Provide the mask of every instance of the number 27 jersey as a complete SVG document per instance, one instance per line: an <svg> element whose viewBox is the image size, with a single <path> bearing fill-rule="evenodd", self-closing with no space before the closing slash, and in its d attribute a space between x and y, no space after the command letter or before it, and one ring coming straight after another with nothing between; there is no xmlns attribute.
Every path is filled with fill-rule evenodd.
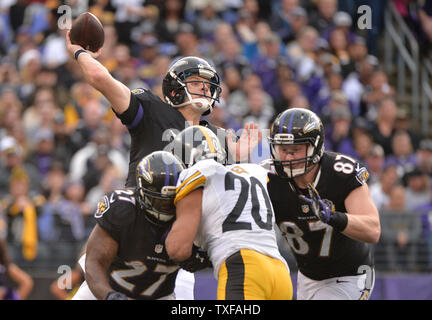
<svg viewBox="0 0 432 320"><path fill-rule="evenodd" d="M182 172L178 182L175 203L196 188L203 187L202 214L201 221L195 243L207 251L214 267L214 273L216 278L220 266L225 259L241 249L250 249L280 260L286 264L278 249L274 225L274 215L271 203L267 191L267 171L258 165L254 164L247 164L224 166L213 160L203 160Z"/></svg>

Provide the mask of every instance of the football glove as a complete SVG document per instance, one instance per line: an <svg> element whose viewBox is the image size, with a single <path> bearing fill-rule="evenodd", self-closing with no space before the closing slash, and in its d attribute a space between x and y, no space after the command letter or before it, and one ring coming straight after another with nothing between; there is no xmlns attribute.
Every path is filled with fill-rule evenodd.
<svg viewBox="0 0 432 320"><path fill-rule="evenodd" d="M179 263L179 266L183 269L190 272L195 272L209 267L213 267L206 252L194 244L192 248L192 253L190 257L187 259Z"/></svg>
<svg viewBox="0 0 432 320"><path fill-rule="evenodd" d="M114 292L109 292L105 298L105 300L128 300L128 298L125 294L118 292L112 291Z"/></svg>
<svg viewBox="0 0 432 320"><path fill-rule="evenodd" d="M339 231L343 231L348 223L348 218L346 214L335 210L335 206L331 200L321 198L317 190L309 183L308 188L309 198L303 195L300 195L300 198L311 205L312 211L320 220L329 225L333 227Z"/></svg>

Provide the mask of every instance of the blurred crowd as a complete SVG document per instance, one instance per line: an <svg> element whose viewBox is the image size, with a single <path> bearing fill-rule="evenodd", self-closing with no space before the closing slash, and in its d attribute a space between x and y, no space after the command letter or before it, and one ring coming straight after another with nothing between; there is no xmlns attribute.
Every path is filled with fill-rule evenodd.
<svg viewBox="0 0 432 320"><path fill-rule="evenodd" d="M148 88L162 97L161 82L172 60L181 56L195 55L208 59L216 68L222 79L222 97L209 118L215 125L236 130L251 120L265 130L278 113L290 107L309 108L320 116L326 129L326 148L359 159L369 167L371 194L381 214L382 232L381 246L388 270L418 270L419 257L417 244L421 242L427 250L421 256L429 270L432 264L432 195L431 188L432 166L432 140L419 134L410 119L410 106L398 105L396 92L387 74L381 70L379 41L386 1L290 0L79 0L1 0L0 5L0 214L0 233L7 241L16 264L32 267L72 264L94 225L92 216L99 197L114 189L123 187L127 172L130 138L127 130L114 115L106 99L85 82L75 61L68 57L65 47L65 30L59 29L58 21L66 12L57 9L62 5L70 6L73 19L86 10L94 13L104 25L105 41L100 61L114 77L130 88ZM372 29L358 29L358 6L368 4L372 10ZM265 139L255 162L269 156ZM426 20L431 18L430 1L425 1Z"/></svg>

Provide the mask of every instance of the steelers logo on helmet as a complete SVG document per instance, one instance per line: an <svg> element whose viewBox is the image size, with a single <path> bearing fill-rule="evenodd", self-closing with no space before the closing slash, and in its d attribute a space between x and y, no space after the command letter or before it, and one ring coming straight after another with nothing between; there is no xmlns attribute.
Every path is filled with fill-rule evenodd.
<svg viewBox="0 0 432 320"><path fill-rule="evenodd" d="M145 211L146 217L153 223L159 225L169 223L175 218L175 209L174 202L176 186L178 178L181 172L185 167L183 163L175 156L171 153L166 151L156 151L143 158L137 166L137 198L141 209Z"/></svg>
<svg viewBox="0 0 432 320"><path fill-rule="evenodd" d="M222 164L226 164L226 153L219 140L215 134L208 128L201 126L192 126L185 129L177 135L172 143L171 152L181 159L186 166L191 166L199 161L207 159L212 159Z"/></svg>
<svg viewBox="0 0 432 320"><path fill-rule="evenodd" d="M320 160L324 151L324 131L322 123L318 116L310 110L302 108L293 108L280 113L272 124L269 138L270 149L274 167L279 176L287 178L291 178L303 175L311 171ZM281 154L293 154L299 150L303 151L302 146L305 146L304 155L299 157L288 159L284 158Z"/></svg>
<svg viewBox="0 0 432 320"><path fill-rule="evenodd" d="M141 176L144 179L149 183L151 184L153 181L152 171L151 171L148 159L143 159L141 163L137 166L137 175Z"/></svg>
<svg viewBox="0 0 432 320"><path fill-rule="evenodd" d="M219 101L219 97L221 92L220 79L215 69L206 61L198 57L189 56L180 59L172 64L163 80L162 89L164 98L167 103L174 107L182 107L187 105L191 105L205 116L210 113L216 101ZM187 84L194 84L203 90L196 92L191 92ZM194 75L199 77L190 79ZM206 90L207 86L210 89Z"/></svg>

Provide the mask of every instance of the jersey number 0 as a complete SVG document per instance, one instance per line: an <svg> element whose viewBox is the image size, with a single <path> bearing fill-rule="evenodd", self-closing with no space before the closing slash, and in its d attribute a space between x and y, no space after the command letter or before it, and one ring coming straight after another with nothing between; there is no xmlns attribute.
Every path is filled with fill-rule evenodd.
<svg viewBox="0 0 432 320"><path fill-rule="evenodd" d="M261 229L270 230L272 229L272 214L270 202L267 192L259 180L254 177L250 177L250 183L243 177L234 174L229 171L225 176L225 191L234 190L235 186L234 184L235 180L239 180L241 185L240 195L234 207L227 217L224 221L222 227L223 232L238 230L252 230L252 225L248 222L238 222L237 220L241 215L248 200L249 190L250 188L252 205L251 214L255 222ZM258 199L257 187L259 187L265 200L267 215L267 221L264 222L260 214L260 203Z"/></svg>

